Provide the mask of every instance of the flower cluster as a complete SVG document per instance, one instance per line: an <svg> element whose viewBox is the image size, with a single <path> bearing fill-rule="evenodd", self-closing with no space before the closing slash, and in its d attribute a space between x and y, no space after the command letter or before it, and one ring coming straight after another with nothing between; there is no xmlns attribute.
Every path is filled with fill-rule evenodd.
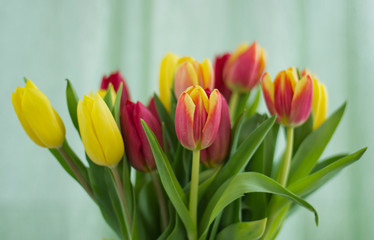
<svg viewBox="0 0 374 240"><path fill-rule="evenodd" d="M80 184L100 208L105 219L121 239L186 239L225 239L229 238L240 239L274 239L280 228L291 207L290 200L313 212L318 222L318 215L314 208L302 198L319 188L326 180L325 176L336 173L343 167L359 159L366 149L341 157L327 160L319 165L318 160L335 129L344 111L344 106L327 119L327 88L308 70L300 70L293 67L279 72L273 81L266 69L266 52L257 42L250 44L241 44L235 51L216 56L213 67L209 58L200 62L189 56L181 57L169 52L161 61L159 79L159 95L155 94L146 105L132 100L125 79L119 71L103 77L97 93L90 92L79 99L69 79L66 90L68 109L73 123L79 133L85 150L88 166L83 163L66 141L64 123L45 95L29 79L23 88L18 87L12 95L12 103L19 120L27 134L37 145L49 149L68 173ZM274 150L280 125L286 129L286 147L279 165L275 164ZM270 116L256 112L262 92ZM232 216L241 216L238 220Z"/></svg>

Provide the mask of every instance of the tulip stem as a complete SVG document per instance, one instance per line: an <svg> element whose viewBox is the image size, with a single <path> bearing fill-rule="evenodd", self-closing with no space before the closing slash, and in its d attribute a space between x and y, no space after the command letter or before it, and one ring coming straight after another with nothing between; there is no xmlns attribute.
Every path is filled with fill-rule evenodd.
<svg viewBox="0 0 374 240"><path fill-rule="evenodd" d="M280 166L280 171L279 182L282 186L286 186L288 178L290 165L292 156L293 146L293 135L294 129L291 127L287 127L286 129L287 141L286 146L286 150Z"/></svg>
<svg viewBox="0 0 374 240"><path fill-rule="evenodd" d="M89 195L95 203L97 203L96 199L91 188L84 177L83 176L68 154L63 147L59 147L61 148L57 148L57 149L61 155L65 160L68 165L72 171L77 180Z"/></svg>
<svg viewBox="0 0 374 240"><path fill-rule="evenodd" d="M235 119L236 115L237 107L239 100L240 93L237 91L233 91L231 97L230 96L229 107L230 117L232 125L235 123Z"/></svg>
<svg viewBox="0 0 374 240"><path fill-rule="evenodd" d="M132 222L129 210L127 204L123 189L123 186L118 172L117 167L110 168L110 169L113 175L116 185L117 191L121 201L122 205L122 209L124 213L125 222L127 230L129 237L129 239L133 239L131 237Z"/></svg>
<svg viewBox="0 0 374 240"><path fill-rule="evenodd" d="M168 213L166 205L166 203L163 191L157 174L157 171L152 171L151 174L152 179L155 189L157 196L160 209L161 221L163 230L166 229L166 228L168 224Z"/></svg>
<svg viewBox="0 0 374 240"><path fill-rule="evenodd" d="M196 229L197 229L197 210L198 190L199 175L200 155L200 150L194 150L193 153L192 168L191 179L190 198L189 205L189 209L191 217Z"/></svg>

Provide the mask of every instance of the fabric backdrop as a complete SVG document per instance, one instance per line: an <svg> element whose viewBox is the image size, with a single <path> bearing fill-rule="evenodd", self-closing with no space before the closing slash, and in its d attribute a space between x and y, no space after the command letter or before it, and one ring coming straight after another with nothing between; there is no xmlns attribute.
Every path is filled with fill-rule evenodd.
<svg viewBox="0 0 374 240"><path fill-rule="evenodd" d="M83 148L69 118L65 100L65 78L69 78L75 86L80 97L91 90L96 90L103 75L119 69L127 79L131 92L132 99L145 102L158 87L158 75L160 59L169 51L182 55L190 55L200 60L227 51L232 51L239 43L256 41L267 50L269 72L273 77L279 71L291 66L308 67L326 84L329 92L329 114L347 100L348 107L342 122L327 149L325 155L337 152L351 152L368 145L369 149L361 160L342 172L334 179L308 199L320 213L320 227L315 227L312 214L300 208L288 220L279 235L279 239L373 239L374 189L373 128L374 76L374 1L367 0L259 1L178 1L168 0L146 1L94 0L32 0L0 0L0 110L0 239L90 239L97 239L115 237L114 233L107 227L98 209L80 187L63 170L49 152L33 144L24 132L12 108L10 96L17 86L23 86L23 76L31 78L49 98L62 117L67 128L67 138L76 151L83 157ZM262 103L260 111L267 111Z"/></svg>

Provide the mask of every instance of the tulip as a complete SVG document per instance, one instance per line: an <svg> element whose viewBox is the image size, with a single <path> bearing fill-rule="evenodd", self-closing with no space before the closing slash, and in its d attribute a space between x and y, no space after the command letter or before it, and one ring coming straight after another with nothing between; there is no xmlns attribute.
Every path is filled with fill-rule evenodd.
<svg viewBox="0 0 374 240"><path fill-rule="evenodd" d="M209 59L204 59L202 63L200 63L191 57L183 57L179 59L174 82L174 92L177 99L181 94L184 91L189 87L198 85L202 87L203 89L207 89L212 90L214 85L213 76L213 72L211 64Z"/></svg>
<svg viewBox="0 0 374 240"><path fill-rule="evenodd" d="M158 112L155 102L154 97L152 97L149 102L148 104L148 108L153 115L153 117L154 115L160 124L161 124L161 120L159 115Z"/></svg>
<svg viewBox="0 0 374 240"><path fill-rule="evenodd" d="M225 85L223 78L223 70L228 59L229 59L230 55L231 54L227 53L220 56L216 56L214 66L214 78L215 76L214 84L214 88L218 89L223 96L224 96L227 101L229 101L232 93L230 89Z"/></svg>
<svg viewBox="0 0 374 240"><path fill-rule="evenodd" d="M231 132L231 123L230 119L229 108L226 100L222 96L221 118L219 127L217 135L212 145L209 147L201 151L200 161L204 164L209 167L214 167L222 162L226 157L229 151Z"/></svg>
<svg viewBox="0 0 374 240"><path fill-rule="evenodd" d="M189 88L180 95L177 104L175 116L175 127L177 136L181 144L186 148L194 151L204 149L208 147L212 144L216 137L220 123L221 115L222 97L218 90L214 89L209 98L201 86L194 86Z"/></svg>
<svg viewBox="0 0 374 240"><path fill-rule="evenodd" d="M141 123L141 119L143 119L154 133L157 139L162 147L162 134L160 122L156 118L149 109L139 102L135 103L127 102L126 106L121 110L121 124L122 132L124 137L126 150L126 154L132 166L136 169L140 171L147 172L151 172L156 166L154 157L149 143Z"/></svg>
<svg viewBox="0 0 374 240"><path fill-rule="evenodd" d="M166 54L166 55L161 62L159 79L159 83L160 99L163 104L168 111L170 111L171 105L170 100L171 102L171 91L173 87L173 85L174 77L177 65L178 57L177 55L170 53Z"/></svg>
<svg viewBox="0 0 374 240"><path fill-rule="evenodd" d="M239 46L231 55L225 65L224 69L223 76L225 83L232 91L244 93L248 92L254 88L258 84L263 73L265 68L266 63L265 54L265 50L258 45L256 41L249 46L245 43Z"/></svg>
<svg viewBox="0 0 374 240"><path fill-rule="evenodd" d="M113 88L111 93L115 95L115 94L118 90L122 82L123 86L121 98L121 106L124 106L126 103L130 98L129 92L125 80L122 76L119 70L117 72L110 74L108 77L104 75L102 79L101 86L99 92L102 97L106 95L105 94L111 84ZM113 93L113 89L114 89L115 92ZM112 94L112 99L113 97L113 95Z"/></svg>
<svg viewBox="0 0 374 240"><path fill-rule="evenodd" d="M57 148L61 147L65 139L65 127L60 117L52 106L49 100L35 85L31 80L28 80L23 88L18 87L11 97L13 106L20 122L28 136L39 146L47 148Z"/></svg>
<svg viewBox="0 0 374 240"><path fill-rule="evenodd" d="M301 79L298 78L298 74L294 68L290 68L290 69L280 72L276 77L273 83L269 74L265 73L262 79L262 88L267 107L271 115L277 115L277 122L288 127L295 127L305 122L309 116L311 111L313 95L313 82L311 76L307 74Z"/></svg>
<svg viewBox="0 0 374 240"><path fill-rule="evenodd" d="M327 116L328 102L328 96L326 88L324 84L320 82L319 81L316 76L312 75L308 70L304 70L301 74L303 76L307 74L311 75L313 80L313 94L312 111L314 120L313 127L315 129L316 129L325 121Z"/></svg>
<svg viewBox="0 0 374 240"><path fill-rule="evenodd" d="M98 165L105 166L112 168L115 168L118 163L122 158L124 154L124 143L119 129L110 111L104 101L98 93L93 98L85 95L83 101L79 100L77 108L77 115L81 137L84 147L89 158Z"/></svg>

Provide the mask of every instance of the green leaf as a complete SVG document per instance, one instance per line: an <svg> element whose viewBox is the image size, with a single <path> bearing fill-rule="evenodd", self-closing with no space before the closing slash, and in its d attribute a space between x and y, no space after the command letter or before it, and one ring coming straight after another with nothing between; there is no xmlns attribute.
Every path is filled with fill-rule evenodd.
<svg viewBox="0 0 374 240"><path fill-rule="evenodd" d="M70 116L75 128L79 133L79 128L77 116L77 106L79 99L74 88L71 83L69 79L66 79L67 83L66 90L66 96L68 109Z"/></svg>
<svg viewBox="0 0 374 240"><path fill-rule="evenodd" d="M237 105L235 111L233 115L235 117L231 120L235 122L238 118L243 112L246 107L250 93L239 93Z"/></svg>
<svg viewBox="0 0 374 240"><path fill-rule="evenodd" d="M334 162L342 158L347 156L349 154L340 154L333 156L323 160L317 163L311 172L311 174L316 172L324 168Z"/></svg>
<svg viewBox="0 0 374 240"><path fill-rule="evenodd" d="M112 95L111 91L115 88L113 88L111 83L109 83L109 85L107 89L106 93L103 98L104 101L108 107L111 112L113 108Z"/></svg>
<svg viewBox="0 0 374 240"><path fill-rule="evenodd" d="M312 112L307 120L307 121L300 126L295 128L294 133L293 156L295 154L298 149L300 145L303 141L309 134L313 132L313 116Z"/></svg>
<svg viewBox="0 0 374 240"><path fill-rule="evenodd" d="M336 128L340 121L345 109L346 104L342 104L344 105L341 107L333 114L318 128L307 137L302 143L298 149L292 160L290 172L290 178L287 184L291 184L297 180L308 175L315 165L331 138Z"/></svg>
<svg viewBox="0 0 374 240"><path fill-rule="evenodd" d="M235 153L237 148L239 144L239 140L241 135L241 130L243 125L245 121L245 115L244 117L245 112L239 116L232 129L231 145L230 150L230 157Z"/></svg>
<svg viewBox="0 0 374 240"><path fill-rule="evenodd" d="M208 198L226 181L233 176L237 174L243 170L248 163L252 156L259 146L274 123L276 118L277 117L273 116L265 121L250 134L247 138L240 146L232 157L226 163L213 181L211 185L207 191Z"/></svg>
<svg viewBox="0 0 374 240"><path fill-rule="evenodd" d="M316 224L318 224L318 215L315 209L311 205L288 190L272 179L262 174L253 172L246 172L244 173L240 173L228 180L218 189L210 200L205 210L201 221L199 230L200 234L200 240L206 239L205 238L210 225L219 213L229 204L246 193L257 192L262 192L276 194L284 197L306 208L314 213Z"/></svg>
<svg viewBox="0 0 374 240"><path fill-rule="evenodd" d="M121 130L120 115L121 100L123 88L123 83L120 83L120 85L116 94L116 97L113 109L113 113L112 113L119 129Z"/></svg>
<svg viewBox="0 0 374 240"><path fill-rule="evenodd" d="M261 96L261 88L258 87L257 90L255 97L253 101L248 108L248 110L246 112L246 118L248 118L252 116L254 114L255 114L259 104Z"/></svg>
<svg viewBox="0 0 374 240"><path fill-rule="evenodd" d="M178 216L176 214L175 216L176 218L174 227L170 233L167 239L168 240L175 240L186 239L185 231Z"/></svg>
<svg viewBox="0 0 374 240"><path fill-rule="evenodd" d="M79 182L76 178L74 174L68 165L65 160L61 155L57 149L48 149L58 161L60 164L68 174L72 177L79 183Z"/></svg>
<svg viewBox="0 0 374 240"><path fill-rule="evenodd" d="M163 186L166 192L176 211L183 222L189 236L193 236L196 235L197 230L193 224L192 219L186 206L186 197L172 169L170 164L165 155L155 136L151 130L147 125L144 120L141 120L142 125L147 137L151 147L153 154L161 180Z"/></svg>
<svg viewBox="0 0 374 240"><path fill-rule="evenodd" d="M244 239L249 240L255 240L260 239L264 232L265 231L267 219L265 217L264 219L256 221L248 222L242 222L234 224L231 225L227 227L220 232L217 237L217 240L225 240L229 239L234 240L240 240Z"/></svg>
<svg viewBox="0 0 374 240"><path fill-rule="evenodd" d="M65 140L62 147L64 147L63 148L69 156L78 169L79 171L82 175L86 181L87 182L89 183L88 171L86 166L84 165L80 159L70 147L67 141L68 140Z"/></svg>

